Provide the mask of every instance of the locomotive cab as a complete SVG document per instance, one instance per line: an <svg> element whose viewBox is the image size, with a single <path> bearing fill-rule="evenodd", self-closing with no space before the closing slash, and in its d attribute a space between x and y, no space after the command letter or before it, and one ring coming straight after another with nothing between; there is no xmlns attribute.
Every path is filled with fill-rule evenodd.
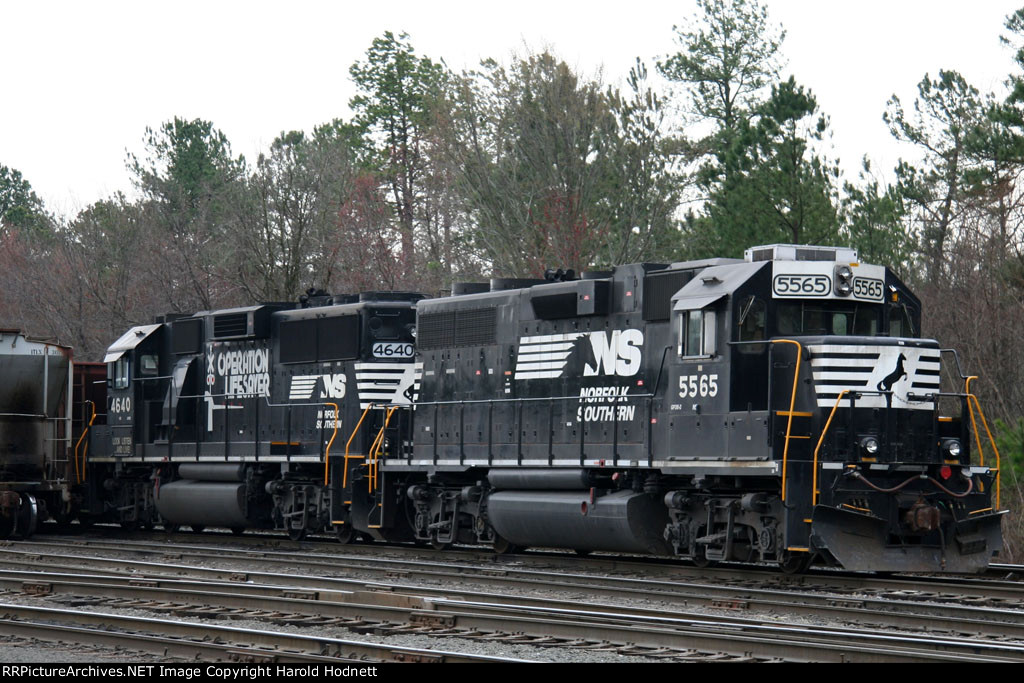
<svg viewBox="0 0 1024 683"><path fill-rule="evenodd" d="M748 290L761 290L763 304L755 291L736 293L733 388L747 394L731 404L732 411L765 395L770 412L768 441L773 460L782 464L779 497L785 508L785 554L799 563L800 554L816 554L850 569L977 571L1001 548L995 462L986 466L981 452L972 467L968 416L980 409L963 384L942 390L942 351L934 340L920 339L920 303L889 269L859 263L852 250L776 245L747 251L747 262L757 264L760 258L771 264L748 283ZM761 328L769 344L757 343ZM962 384L968 378L950 374L952 380Z"/></svg>

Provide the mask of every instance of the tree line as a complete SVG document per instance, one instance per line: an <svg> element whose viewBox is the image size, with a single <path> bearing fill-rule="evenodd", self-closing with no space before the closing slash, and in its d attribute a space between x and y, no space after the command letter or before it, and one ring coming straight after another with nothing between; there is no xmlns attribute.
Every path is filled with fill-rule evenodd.
<svg viewBox="0 0 1024 683"><path fill-rule="evenodd" d="M210 121L175 119L145 130L140 149L126 158L136 192L109 196L68 217L52 215L19 172L0 164L0 265L6 277L0 296L0 321L72 344L79 358L94 359L126 328L167 312L184 313L265 301L293 300L309 286L336 292L378 289L444 293L454 281L537 276L550 266L585 270L622 263L740 255L747 246L784 242L852 245L866 262L889 264L913 285L925 303L925 334L961 350L964 366L984 379L980 389L1005 449L1020 460L1024 425L1024 253L1019 178L1024 167L1024 8L1008 17L1000 37L1014 55L1006 93L982 92L951 68L924 75L912 103L894 96L878 107L894 138L918 148L915 158L900 161L892 182L882 181L866 157L859 178L844 181L825 144L831 125L811 90L781 68L785 32L756 0L698 0L696 14L674 29L678 51L649 63L638 59L621 88L580 73L549 52L521 55L458 73L415 50L409 35L386 32L347 71L355 89L350 118L328 121L310 131L284 131L253 161L234 153L226 136Z"/></svg>

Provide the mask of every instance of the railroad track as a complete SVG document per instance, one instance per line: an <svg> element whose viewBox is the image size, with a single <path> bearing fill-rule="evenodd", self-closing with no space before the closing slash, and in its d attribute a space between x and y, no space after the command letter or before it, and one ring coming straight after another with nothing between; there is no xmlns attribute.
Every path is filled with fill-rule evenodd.
<svg viewBox="0 0 1024 683"><path fill-rule="evenodd" d="M295 543L275 533L255 533L238 537L208 529L205 533L136 532L132 539L125 539L123 529L94 527L101 534L113 534L114 538L81 540L77 536L57 537L57 541L102 548L104 541L115 544L131 543L142 552L159 553L161 547L201 550L214 542L220 550L263 553L266 557L292 558L298 552L320 554L324 558L339 558L349 567L380 565L382 570L402 571L401 564L411 560L422 569L430 564L449 565L462 561L472 565L512 567L521 565L546 571L553 569L570 572L595 571L612 576L659 576L670 580L709 581L716 584L801 586L810 589L818 588L832 592L907 596L910 600L916 594L931 598L956 600L965 597L1024 608L1024 565L993 564L984 575L885 575L851 572L816 567L803 574L787 576L776 568L725 564L701 569L679 559L644 555L596 554L583 557L567 551L530 550L522 554L499 556L489 549L455 548L441 552L411 545L377 543L340 546L328 536ZM148 540L133 540L141 535Z"/></svg>
<svg viewBox="0 0 1024 683"><path fill-rule="evenodd" d="M300 663L352 660L376 662L509 663L528 661L514 658L498 657L432 649L419 649L376 643L294 633L228 626L161 618L0 603L0 632L18 637L67 641L127 649L190 659L205 659L247 662Z"/></svg>
<svg viewBox="0 0 1024 683"><path fill-rule="evenodd" d="M55 547L103 553L122 553L139 557L211 566L230 560L245 560L267 566L281 566L326 576L355 573L388 580L409 578L448 582L454 577L498 585L528 588L557 584L564 589L584 588L589 596L612 597L617 594L658 595L675 592L678 586L694 587L694 599L733 600L740 589L811 593L849 598L852 603L874 600L916 601L1024 610L1024 582L965 576L883 576L823 570L799 577L768 570L729 567L696 569L674 562L612 556L581 559L563 554L530 554L502 556L476 551L438 553L413 547L340 546L329 543L276 543L268 548L217 540L215 545L198 542L197 537L172 539L155 537L163 542L158 547L145 540L87 540L73 537L0 544L0 564L5 554L3 548L30 553L34 547L40 560ZM98 555L93 561L100 564L104 559Z"/></svg>
<svg viewBox="0 0 1024 683"><path fill-rule="evenodd" d="M282 561L324 574L324 563L333 564L335 574L349 571L350 556L302 554L176 545L155 552L184 560L189 564L68 555L66 569L89 567L109 575L54 575L33 584L32 574L0 573L0 585L10 590L86 596L91 599L163 602L182 615L211 600L222 614L205 613L207 618L220 619L254 599L265 606L283 600L296 609L275 609L269 618L309 624L312 617L366 621L353 627L376 635L415 631L447 638L470 638L526 642L539 646L573 647L680 660L716 658L815 661L960 661L963 656L972 661L1020 661L1019 641L1024 626L1013 610L889 600L839 600L786 588L762 589L754 595L750 588L721 586L717 597L707 595L708 585L674 583L642 580L611 577L595 591L594 576L559 576L558 590L585 590L606 597L644 597L671 604L668 610L598 604L581 606L579 602L481 593L478 586L461 594L451 585L457 581L510 587L510 577L518 586L553 587L534 576L538 571L484 566L474 575L467 566L456 564L444 589L408 584L379 585L368 591L366 579L196 567L194 563L232 560L250 568ZM60 568L55 549L154 556L152 549L141 549L136 543L82 542L69 546L54 538L52 542L22 544L0 551L0 563L10 566L19 562L56 573ZM735 616L739 613L770 612L859 624L849 628L777 624L771 620ZM680 607L715 607L729 616L681 612ZM438 578L444 562L428 562L423 576ZM187 581L155 578L187 575L197 577L200 588L186 588ZM944 634L934 633L936 623L946 623ZM149 596L130 597L131 591L150 592ZM134 576L128 579L116 576L129 570ZM382 600L418 603L379 604ZM199 591L189 599L180 591ZM877 630L866 631L864 624L876 624ZM175 600L160 592L175 591ZM26 552L26 545L45 552Z"/></svg>
<svg viewBox="0 0 1024 683"><path fill-rule="evenodd" d="M415 650L335 638L312 637L265 630L209 627L212 620L246 620L293 627L342 627L352 632L377 635L412 634L448 639L469 639L610 652L679 661L731 658L735 659L845 662L1024 661L1024 645L972 638L909 635L856 628L780 625L763 620L683 614L651 610L611 610L568 603L545 607L509 602L426 599L395 593L365 592L329 595L248 584L212 585L208 582L146 581L109 576L24 574L0 576L8 596L18 590L8 587L20 581L21 594L47 597L74 608L141 610L161 614L163 618L116 617L107 612L97 614L45 609L45 628L58 623L62 634L70 621L79 629L84 623L101 625L105 639L144 631L147 640L155 623L157 648L174 638L174 655L187 649L198 633L213 643L199 650L251 661L310 661L316 657L356 657L378 661L493 661L489 658L449 652L438 658L438 648ZM0 603L0 629L7 626L6 618L22 622L39 609ZM166 617L201 619L200 625Z"/></svg>

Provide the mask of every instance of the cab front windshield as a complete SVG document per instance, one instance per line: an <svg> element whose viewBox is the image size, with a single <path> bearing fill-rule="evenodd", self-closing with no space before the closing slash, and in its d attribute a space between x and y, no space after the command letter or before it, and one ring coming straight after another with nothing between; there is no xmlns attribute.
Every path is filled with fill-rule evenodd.
<svg viewBox="0 0 1024 683"><path fill-rule="evenodd" d="M882 306L874 303L831 302L778 302L776 306L777 334L790 336L807 335L871 336L883 334L881 322Z"/></svg>

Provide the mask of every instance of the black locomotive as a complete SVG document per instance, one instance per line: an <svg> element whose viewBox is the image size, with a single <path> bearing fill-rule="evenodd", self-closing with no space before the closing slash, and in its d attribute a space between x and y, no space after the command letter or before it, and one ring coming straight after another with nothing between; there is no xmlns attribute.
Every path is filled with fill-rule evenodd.
<svg viewBox="0 0 1024 683"><path fill-rule="evenodd" d="M194 314L131 329L107 351L107 424L89 430L88 486L81 494L81 514L93 519L115 516L122 524L283 529L293 537L332 529L344 543L362 537L434 544L489 544L500 552L524 546L670 554L703 564L716 561L767 562L798 570L814 559L858 570L979 571L1001 548L997 453L981 451L984 418L955 354L920 336L920 302L888 268L860 263L850 249L776 245L748 250L746 258L631 265L573 276L456 285L451 296L427 300L416 294L373 293L352 297L309 296L302 306L275 304ZM942 386L944 366L957 385Z"/></svg>

